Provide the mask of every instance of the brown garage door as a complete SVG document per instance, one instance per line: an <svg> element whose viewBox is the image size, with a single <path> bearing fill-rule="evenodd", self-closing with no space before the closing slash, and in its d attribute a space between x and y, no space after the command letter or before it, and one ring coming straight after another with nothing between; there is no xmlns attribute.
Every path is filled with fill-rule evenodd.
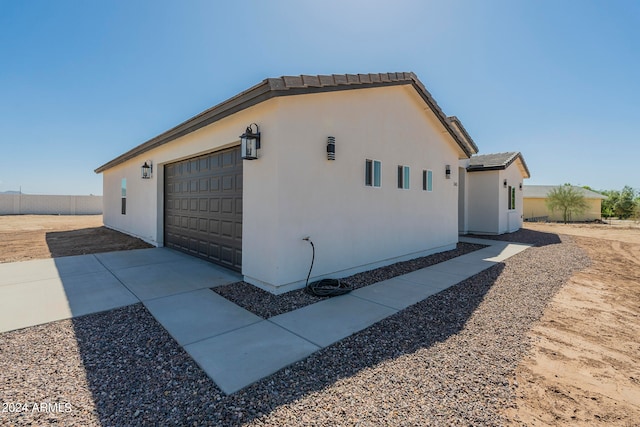
<svg viewBox="0 0 640 427"><path fill-rule="evenodd" d="M235 270L240 271L242 259L242 163L239 146L237 147L165 165L164 192L165 196L164 239L165 246L183 251Z"/></svg>

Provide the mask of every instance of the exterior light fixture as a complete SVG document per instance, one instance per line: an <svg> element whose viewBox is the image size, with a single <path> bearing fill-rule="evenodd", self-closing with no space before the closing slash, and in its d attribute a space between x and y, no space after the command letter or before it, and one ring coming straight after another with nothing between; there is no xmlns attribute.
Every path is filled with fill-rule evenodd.
<svg viewBox="0 0 640 427"><path fill-rule="evenodd" d="M331 136L327 136L327 159L330 160L335 160L335 137Z"/></svg>
<svg viewBox="0 0 640 427"><path fill-rule="evenodd" d="M152 164L153 163L149 160L144 162L144 163L141 167L141 178L144 179L150 179L152 176L153 169Z"/></svg>
<svg viewBox="0 0 640 427"><path fill-rule="evenodd" d="M507 179L504 179L503 184L504 188L507 188Z"/></svg>
<svg viewBox="0 0 640 427"><path fill-rule="evenodd" d="M522 190L523 186L523 185L521 182L519 185L519 190Z"/></svg>
<svg viewBox="0 0 640 427"><path fill-rule="evenodd" d="M445 175L446 179L450 179L451 177L451 169L450 165L446 165L445 170Z"/></svg>
<svg viewBox="0 0 640 427"><path fill-rule="evenodd" d="M254 160L258 158L258 149L260 149L260 134L258 126L255 122L246 127L245 133L240 136L241 142L241 155L242 159L249 160ZM252 126L255 126L255 133L252 129Z"/></svg>

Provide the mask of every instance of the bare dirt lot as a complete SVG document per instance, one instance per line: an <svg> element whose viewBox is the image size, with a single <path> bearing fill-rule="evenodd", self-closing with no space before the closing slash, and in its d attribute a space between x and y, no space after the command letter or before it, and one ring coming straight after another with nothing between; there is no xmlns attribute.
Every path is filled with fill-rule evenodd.
<svg viewBox="0 0 640 427"><path fill-rule="evenodd" d="M41 215L13 215L9 216L0 216L0 263L85 254L152 247L141 240L107 228L102 225L102 215L73 216Z"/></svg>
<svg viewBox="0 0 640 427"><path fill-rule="evenodd" d="M528 229L572 236L573 240L586 251L592 262L590 267L574 275L555 297L539 323L531 332L535 343L529 354L518 366L515 379L518 385L517 408L506 412L515 425L524 424L534 426L553 425L611 425L640 426L640 228L628 225L622 226L597 225L527 224Z"/></svg>

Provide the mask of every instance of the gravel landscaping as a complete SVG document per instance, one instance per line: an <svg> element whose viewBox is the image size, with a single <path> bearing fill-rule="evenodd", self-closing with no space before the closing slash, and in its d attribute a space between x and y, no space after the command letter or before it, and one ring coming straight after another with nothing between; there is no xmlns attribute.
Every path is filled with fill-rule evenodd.
<svg viewBox="0 0 640 427"><path fill-rule="evenodd" d="M242 281L214 288L213 291L249 311L263 318L269 318L284 313L318 302L327 298L311 295L303 289L294 290L280 295L275 295ZM339 280L355 289L360 288L442 262L486 247L485 245L465 243L458 243L456 249L451 250L392 264L387 266L355 274Z"/></svg>
<svg viewBox="0 0 640 427"><path fill-rule="evenodd" d="M122 426L133 425L243 425L266 426L299 425L335 426L340 425L503 425L500 410L513 404L517 385L513 382L515 366L529 348L527 334L548 303L572 273L590 264L585 254L565 236L560 244L540 238L538 245L308 357L230 396L226 397L140 304L107 312L0 334L0 396L3 402L68 402L72 411L54 414L34 412L0 413L0 424L31 425L49 424Z"/></svg>

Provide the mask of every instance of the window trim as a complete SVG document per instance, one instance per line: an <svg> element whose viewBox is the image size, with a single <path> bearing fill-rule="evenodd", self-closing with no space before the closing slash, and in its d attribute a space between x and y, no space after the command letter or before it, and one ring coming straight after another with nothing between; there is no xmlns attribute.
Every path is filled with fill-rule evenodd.
<svg viewBox="0 0 640 427"><path fill-rule="evenodd" d="M406 165L398 165L398 189L410 190L410 166Z"/></svg>
<svg viewBox="0 0 640 427"><path fill-rule="evenodd" d="M126 199L127 195L126 184L126 178L122 178L121 183L121 215L126 215Z"/></svg>
<svg viewBox="0 0 640 427"><path fill-rule="evenodd" d="M508 186L508 209L509 211L514 210L516 210L516 196L515 187L513 186Z"/></svg>
<svg viewBox="0 0 640 427"><path fill-rule="evenodd" d="M423 190L428 192L432 192L433 190L433 171L429 169L424 169L423 172Z"/></svg>
<svg viewBox="0 0 640 427"><path fill-rule="evenodd" d="M365 161L365 186L373 188L381 188L381 161L367 158Z"/></svg>

